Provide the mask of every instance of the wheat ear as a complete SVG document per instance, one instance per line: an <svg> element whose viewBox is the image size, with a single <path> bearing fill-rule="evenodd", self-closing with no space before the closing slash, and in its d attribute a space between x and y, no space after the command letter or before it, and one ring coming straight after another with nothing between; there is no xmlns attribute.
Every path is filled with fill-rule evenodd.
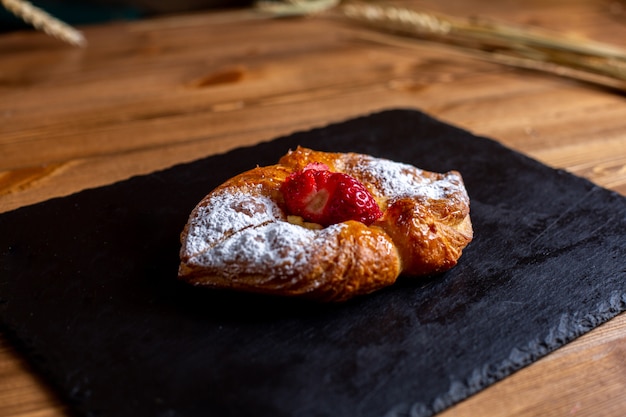
<svg viewBox="0 0 626 417"><path fill-rule="evenodd" d="M86 40L82 33L27 1L23 0L0 0L3 6L12 13L37 29L43 31L52 36L75 46L86 46Z"/></svg>
<svg viewBox="0 0 626 417"><path fill-rule="evenodd" d="M343 14L351 20L366 24L371 28L409 37L425 39L445 44L486 59L512 66L535 69L589 82L591 82L626 91L626 51L615 46L584 39L572 39L559 34L502 24L479 19L464 19L392 6L385 6L368 3L349 3L342 7Z"/></svg>

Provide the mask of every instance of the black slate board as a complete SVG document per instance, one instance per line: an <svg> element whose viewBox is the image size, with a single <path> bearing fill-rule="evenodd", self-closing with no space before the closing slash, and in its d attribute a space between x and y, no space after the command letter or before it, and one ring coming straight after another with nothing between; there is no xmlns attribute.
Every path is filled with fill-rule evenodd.
<svg viewBox="0 0 626 417"><path fill-rule="evenodd" d="M415 110L391 110L220 155L108 186L53 200L0 215L0 312L3 329L77 415L122 417L229 416L342 416L359 417L426 416L436 413L516 371L626 309L626 199L585 180L545 166L496 143L435 120ZM257 165L273 164L287 150L301 144L319 150L361 152L402 161L433 171L461 170L470 195L475 237L456 268L445 274L420 281L404 279L386 290L339 305L321 305L309 302L195 289L177 281L179 234L193 206L215 186L231 176Z"/></svg>

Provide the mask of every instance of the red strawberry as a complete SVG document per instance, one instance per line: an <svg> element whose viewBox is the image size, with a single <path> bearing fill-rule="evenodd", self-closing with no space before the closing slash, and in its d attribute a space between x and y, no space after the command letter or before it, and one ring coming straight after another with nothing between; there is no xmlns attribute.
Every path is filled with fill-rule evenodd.
<svg viewBox="0 0 626 417"><path fill-rule="evenodd" d="M349 220L356 220L368 225L378 219L382 214L375 200L363 184L347 174L331 172L326 165L316 162L307 165L304 169L293 173L286 179L281 188L289 214L300 216L306 221L321 224L325 226Z"/></svg>

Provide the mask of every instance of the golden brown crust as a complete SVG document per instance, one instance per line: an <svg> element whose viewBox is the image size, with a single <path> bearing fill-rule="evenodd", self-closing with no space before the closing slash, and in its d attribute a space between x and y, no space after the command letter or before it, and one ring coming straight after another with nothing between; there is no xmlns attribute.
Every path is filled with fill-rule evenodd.
<svg viewBox="0 0 626 417"><path fill-rule="evenodd" d="M193 211L181 235L181 253L180 278L197 285L290 296L302 296L324 301L343 301L358 295L367 294L394 283L399 275L426 275L445 271L454 266L472 237L472 229L469 213L469 202L460 174L454 171L446 174L431 173L409 166L354 153L325 153L299 147L281 158L277 165L252 169L227 181L204 198ZM288 222L280 186L289 174L304 167L311 162L321 162L329 166L332 171L348 173L364 183L384 212L383 217L369 227L354 220L314 230Z"/></svg>

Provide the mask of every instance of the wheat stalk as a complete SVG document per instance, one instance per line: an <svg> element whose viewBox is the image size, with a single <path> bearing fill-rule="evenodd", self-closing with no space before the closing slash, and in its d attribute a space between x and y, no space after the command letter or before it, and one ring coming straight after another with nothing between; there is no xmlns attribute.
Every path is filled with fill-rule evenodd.
<svg viewBox="0 0 626 417"><path fill-rule="evenodd" d="M52 36L75 46L86 46L86 40L82 33L39 8L24 0L0 0L3 6L12 13L37 29L43 31Z"/></svg>
<svg viewBox="0 0 626 417"><path fill-rule="evenodd" d="M313 15L333 8L339 5L341 0L281 0L277 1L273 0L258 0L255 5L257 10L267 13L273 16L277 16L281 17Z"/></svg>
<svg viewBox="0 0 626 417"><path fill-rule="evenodd" d="M426 39L447 44L485 59L516 67L529 68L611 87L626 91L626 51L614 46L588 40L567 38L563 35L476 19L464 19L392 6L384 6L366 3L352 3L342 6L342 13L349 19L366 24L371 28L411 37Z"/></svg>
<svg viewBox="0 0 626 417"><path fill-rule="evenodd" d="M521 47L546 48L596 56L624 58L624 50L611 45L575 38L569 38L561 34L553 34L534 28L529 28L499 23L479 18L466 19L434 13L392 6L385 6L368 3L347 3L342 9L346 17L369 24L373 27L380 29L385 29L401 33L426 37L438 37L445 36L449 42L461 43L478 42L486 46L512 48Z"/></svg>
<svg viewBox="0 0 626 417"><path fill-rule="evenodd" d="M338 7L342 16L352 21L364 24L373 29L406 38L426 40L446 45L478 58L518 68L532 69L620 90L626 92L626 51L620 48L586 39L574 38L533 28L522 27L479 19L468 19L377 3L352 2L342 3L338 0L262 0L258 5L258 9L280 16L307 15ZM400 37L378 37L374 41L398 45ZM372 40L373 34L359 35Z"/></svg>

